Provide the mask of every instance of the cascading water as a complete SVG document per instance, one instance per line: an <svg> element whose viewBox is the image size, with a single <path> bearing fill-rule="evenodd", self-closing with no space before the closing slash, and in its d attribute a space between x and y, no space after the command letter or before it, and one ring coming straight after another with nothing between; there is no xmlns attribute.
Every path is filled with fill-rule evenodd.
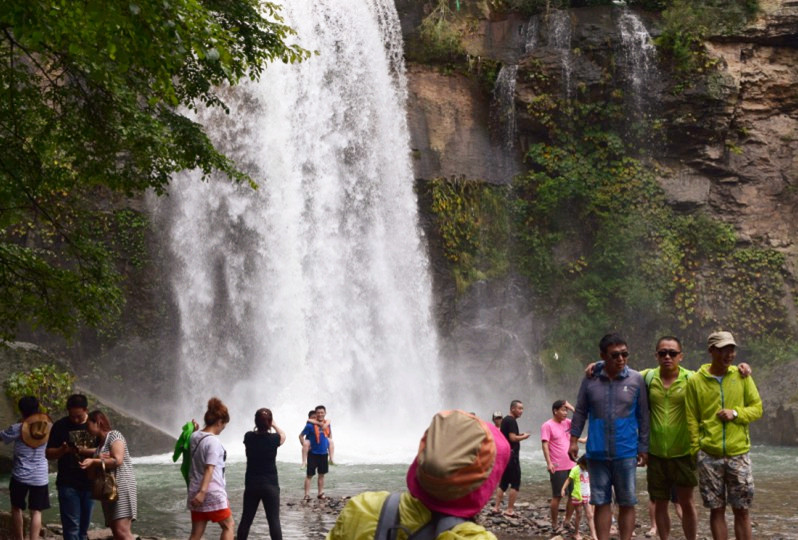
<svg viewBox="0 0 798 540"><path fill-rule="evenodd" d="M645 114L646 97L652 94L653 83L658 77L656 65L656 48L649 33L639 17L625 7L618 19L618 25L625 64L625 71L631 91L633 104L639 116Z"/></svg>
<svg viewBox="0 0 798 540"><path fill-rule="evenodd" d="M514 147L517 127L515 103L515 92L517 80L518 64L503 65L499 72L494 86L491 106L493 110L494 117L498 120L501 142L505 149L511 151Z"/></svg>
<svg viewBox="0 0 798 540"><path fill-rule="evenodd" d="M567 10L552 10L548 15L547 23L548 27L548 46L562 51L562 64L563 84L566 98L571 98L571 81L573 68L571 47L572 33L570 14Z"/></svg>
<svg viewBox="0 0 798 540"><path fill-rule="evenodd" d="M523 52L528 54L529 53L536 48L538 39L540 19L536 14L529 19L524 34L524 48Z"/></svg>
<svg viewBox="0 0 798 540"><path fill-rule="evenodd" d="M216 142L260 183L258 191L217 178L202 184L194 173L175 177L168 200L157 202L156 214L168 225L166 233L175 264L171 279L181 320L182 419L201 415L207 398L216 394L231 407L230 440L239 441L258 407L272 407L276 421L293 439L303 426L307 411L320 403L327 405L339 459L355 455L358 460L408 460L431 416L439 407L438 339L432 318L431 284L418 221L405 112L406 91L400 27L393 0L296 0L286 4L283 15L303 47L320 52L299 65L270 64L260 82L243 85L225 95L232 114L202 112L199 118ZM374 434L376 422L384 427Z"/></svg>

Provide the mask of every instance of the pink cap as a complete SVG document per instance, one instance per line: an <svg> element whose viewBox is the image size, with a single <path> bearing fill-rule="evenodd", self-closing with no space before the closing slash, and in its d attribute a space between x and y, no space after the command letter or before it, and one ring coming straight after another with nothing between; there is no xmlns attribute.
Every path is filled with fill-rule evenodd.
<svg viewBox="0 0 798 540"><path fill-rule="evenodd" d="M495 426L461 410L437 412L421 440L417 457L408 469L406 481L410 493L425 504L430 510L453 516L468 518L477 514L487 503L495 490L507 465L510 455L510 448L505 438Z"/></svg>

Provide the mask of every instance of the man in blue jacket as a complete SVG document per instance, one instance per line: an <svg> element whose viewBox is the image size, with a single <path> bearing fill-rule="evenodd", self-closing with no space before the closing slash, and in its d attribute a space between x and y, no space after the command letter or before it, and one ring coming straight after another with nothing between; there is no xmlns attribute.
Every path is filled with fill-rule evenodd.
<svg viewBox="0 0 798 540"><path fill-rule="evenodd" d="M618 334L607 334L599 342L600 354L605 363L604 369L597 377L583 379L579 392L571 426L569 454L574 461L578 456L578 439L582 433L586 420L589 420L588 436L586 452L590 477L591 503L596 506L595 515L596 532L599 540L609 540L612 517L611 503L613 491L619 508L619 531L621 540L629 540L634 532L636 496L635 468L645 466L648 458L649 430L649 413L646 388L643 377L637 372L627 367L629 353L626 341Z"/></svg>

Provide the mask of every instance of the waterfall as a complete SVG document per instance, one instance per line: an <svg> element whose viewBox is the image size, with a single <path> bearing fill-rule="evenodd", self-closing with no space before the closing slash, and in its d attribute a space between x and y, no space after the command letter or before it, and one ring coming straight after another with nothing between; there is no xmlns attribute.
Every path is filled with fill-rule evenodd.
<svg viewBox="0 0 798 540"><path fill-rule="evenodd" d="M405 462L439 404L438 343L432 314L431 281L418 221L405 110L406 87L399 20L392 0L297 0L286 4L282 13L303 47L320 52L299 65L270 64L259 82L246 84L224 93L231 115L205 111L198 115L213 139L258 181L259 190L218 178L202 183L195 172L176 176L167 199L153 203L174 262L171 279L180 319L181 419L200 418L208 397L216 394L231 407L230 440L239 441L258 407L271 407L278 423L293 439L303 426L307 411L318 404L326 404L340 460L357 453L359 460L390 460L393 451ZM374 415L379 415L384 428L374 435Z"/></svg>
<svg viewBox="0 0 798 540"><path fill-rule="evenodd" d="M621 15L618 19L618 27L620 35L626 75L631 92L632 102L639 117L644 115L646 98L653 93L653 83L657 80L658 76L656 65L656 48L647 30L638 16L631 12L628 8L624 8Z"/></svg>
<svg viewBox="0 0 798 540"><path fill-rule="evenodd" d="M567 10L552 10L549 14L547 19L548 29L548 46L562 51L562 68L563 82L566 98L571 98L571 81L573 68L571 47L572 33L570 15Z"/></svg>
<svg viewBox="0 0 798 540"><path fill-rule="evenodd" d="M517 126L516 120L515 95L518 67L517 63L509 65L504 65L501 67L494 85L491 108L493 109L493 114L497 121L502 144L506 150L512 150L515 145L515 141Z"/></svg>
<svg viewBox="0 0 798 540"><path fill-rule="evenodd" d="M540 17L534 14L527 23L524 35L524 48L523 52L527 54L531 53L536 47L538 38Z"/></svg>

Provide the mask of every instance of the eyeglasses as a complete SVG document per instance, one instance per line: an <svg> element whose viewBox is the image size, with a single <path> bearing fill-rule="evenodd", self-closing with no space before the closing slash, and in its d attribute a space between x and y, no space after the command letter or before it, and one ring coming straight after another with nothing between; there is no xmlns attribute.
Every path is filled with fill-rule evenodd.
<svg viewBox="0 0 798 540"><path fill-rule="evenodd" d="M622 351L618 352L614 352L609 355L612 359L616 360L621 357L626 358L628 358L630 352L626 351Z"/></svg>
<svg viewBox="0 0 798 540"><path fill-rule="evenodd" d="M674 358L681 354L681 351L672 350L668 349L664 349L662 350L658 350L657 353L658 357L663 358L669 357Z"/></svg>

